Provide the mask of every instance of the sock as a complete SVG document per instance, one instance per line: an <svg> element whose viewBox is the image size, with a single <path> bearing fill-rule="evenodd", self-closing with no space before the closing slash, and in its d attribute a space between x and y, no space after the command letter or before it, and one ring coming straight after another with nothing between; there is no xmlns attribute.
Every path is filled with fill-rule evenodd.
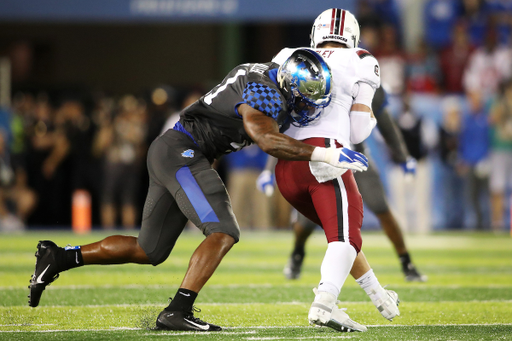
<svg viewBox="0 0 512 341"><path fill-rule="evenodd" d="M355 280L367 294L374 303L378 301L383 298L386 293L384 289L379 282L372 269L369 270L369 271L359 278Z"/></svg>
<svg viewBox="0 0 512 341"><path fill-rule="evenodd" d="M399 254L399 258L402 266L402 270L405 272L409 269L412 263L411 260L410 256L408 252L405 253L400 255Z"/></svg>
<svg viewBox="0 0 512 341"><path fill-rule="evenodd" d="M292 255L294 258L298 256L299 254L300 258L304 258L305 254L305 250L304 245L296 246L298 245L296 245L293 250Z"/></svg>
<svg viewBox="0 0 512 341"><path fill-rule="evenodd" d="M176 294L169 305L165 310L170 311L179 311L192 312L192 308L195 300L199 294L195 292L184 288L179 288Z"/></svg>
<svg viewBox="0 0 512 341"><path fill-rule="evenodd" d="M57 265L59 269L59 272L65 271L74 268L79 267L84 265L83 259L80 246L67 246L64 248L59 248L56 257Z"/></svg>
<svg viewBox="0 0 512 341"><path fill-rule="evenodd" d="M330 242L328 245L321 267L321 280L317 291L325 291L334 294L337 298L345 281L349 274L357 254L353 246L348 243L342 242Z"/></svg>
<svg viewBox="0 0 512 341"><path fill-rule="evenodd" d="M411 259L409 253L407 252L403 254L398 255L401 263L403 267L407 267L408 264L411 263Z"/></svg>

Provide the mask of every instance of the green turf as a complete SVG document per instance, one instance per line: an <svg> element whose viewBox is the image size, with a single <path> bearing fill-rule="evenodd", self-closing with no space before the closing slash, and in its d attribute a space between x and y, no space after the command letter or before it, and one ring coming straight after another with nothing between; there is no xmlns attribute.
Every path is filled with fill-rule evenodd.
<svg viewBox="0 0 512 341"><path fill-rule="evenodd" d="M232 249L195 302L203 311L196 316L225 327L222 333L161 332L153 330L155 318L179 286L191 254L202 238L200 234L187 231L182 235L169 259L158 267L134 265L90 266L66 272L44 292L40 306L34 309L27 306L28 282L34 267L35 247L39 239L52 239L60 245L88 243L106 237L101 233L79 236L64 232L41 232L18 235L0 234L0 340L167 340L321 340L328 339L381 340L512 340L512 240L509 236L481 233L441 233L425 236L406 236L415 263L430 277L428 283L406 283L401 274L398 261L387 239L379 233L364 233L363 249L381 283L399 293L401 316L390 322L382 317L353 279L349 278L339 297L353 319L370 327L367 333L337 333L330 329L307 326L307 312L314 295L311 290L319 281L319 268L325 249L325 240L321 232L316 233L308 243L303 275L298 281L286 281L281 273L290 251L292 236L290 231L268 233L243 232L241 242Z"/></svg>

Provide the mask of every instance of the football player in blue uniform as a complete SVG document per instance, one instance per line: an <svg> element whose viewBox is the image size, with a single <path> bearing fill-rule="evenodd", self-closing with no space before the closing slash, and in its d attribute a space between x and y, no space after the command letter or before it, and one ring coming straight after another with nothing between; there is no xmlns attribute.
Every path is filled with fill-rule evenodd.
<svg viewBox="0 0 512 341"><path fill-rule="evenodd" d="M142 224L138 237L115 235L89 245L61 248L51 241L40 241L37 247L35 269L30 285L29 305L36 308L44 289L58 277L60 272L84 265L133 263L158 265L167 259L189 219L204 233L205 238L192 255L188 268L180 287L169 305L159 315L156 322L157 328L167 330L220 331L221 327L203 321L193 315L193 304L199 292L211 276L225 255L239 239L240 231L224 184L212 166L214 160L227 153L234 152L254 142L263 150L274 157L297 160L311 160L314 147L293 139L281 133L290 124L305 125L316 118L319 109L328 105L331 98L331 71L320 55L310 50L302 49L293 54L280 68L276 63L242 64L233 69L219 85L181 112L179 122L153 142L148 151L147 164L150 179L148 192L143 211ZM333 166L364 170L368 167L364 155L349 151L342 153L341 148L336 150L337 156L328 161Z"/></svg>

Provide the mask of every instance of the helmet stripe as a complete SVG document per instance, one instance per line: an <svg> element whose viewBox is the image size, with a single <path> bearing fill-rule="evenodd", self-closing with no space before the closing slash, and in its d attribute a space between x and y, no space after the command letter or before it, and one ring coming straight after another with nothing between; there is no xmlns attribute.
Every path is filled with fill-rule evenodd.
<svg viewBox="0 0 512 341"><path fill-rule="evenodd" d="M337 34L342 35L343 35L344 28L345 18L346 11L344 10L342 10L341 26L340 24L340 26Z"/></svg>
<svg viewBox="0 0 512 341"><path fill-rule="evenodd" d="M339 35L340 33L339 28L340 30L340 15L341 9L336 9L335 27L334 28L333 32L335 35Z"/></svg>
<svg viewBox="0 0 512 341"><path fill-rule="evenodd" d="M336 10L334 7L332 10L331 21L330 30L330 34L333 34L334 29L334 25L336 17Z"/></svg>

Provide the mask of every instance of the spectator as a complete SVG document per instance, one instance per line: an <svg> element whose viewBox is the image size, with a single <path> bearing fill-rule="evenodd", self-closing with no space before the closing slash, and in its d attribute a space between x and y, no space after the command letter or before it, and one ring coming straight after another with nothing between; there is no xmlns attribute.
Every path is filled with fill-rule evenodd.
<svg viewBox="0 0 512 341"><path fill-rule="evenodd" d="M259 175L265 167L267 156L258 146L253 145L243 149L239 152L225 155L221 160L226 163L227 175L227 187L232 200L233 211L238 220L241 229L246 229L250 228L262 230L267 230L272 227L271 216L271 201L265 194L257 190L256 181Z"/></svg>
<svg viewBox="0 0 512 341"><path fill-rule="evenodd" d="M398 40L396 29L390 25L384 25L381 30L381 38L379 46L375 53L375 55L379 62L381 71L381 81L383 86L390 95L402 95L405 89L406 61L405 52L402 50Z"/></svg>
<svg viewBox="0 0 512 341"><path fill-rule="evenodd" d="M55 120L55 113L46 94L40 94L37 99L34 110L34 117L29 128L28 134L27 167L29 186L37 192L39 197L39 203L30 219L34 224L48 226L69 226L71 222L71 216L70 209L71 205L70 180L69 172L65 163L69 150L70 145L62 126L57 127Z"/></svg>
<svg viewBox="0 0 512 341"><path fill-rule="evenodd" d="M431 51L425 40L420 40L418 46L417 52L409 56L407 62L407 71L406 75L407 81L407 88L409 92L418 93L437 93L439 89L439 85L441 76L439 61L437 55Z"/></svg>
<svg viewBox="0 0 512 341"><path fill-rule="evenodd" d="M431 227L431 185L429 152L433 146L433 141L437 141L437 129L431 120L427 118L419 116L411 106L411 100L409 96L404 97L404 108L397 119L397 125L401 131L408 150L411 156L417 160L416 176L412 177L405 177L400 166L393 167L390 175L393 201L396 206L399 219L402 225L408 231L424 233L430 231Z"/></svg>
<svg viewBox="0 0 512 341"><path fill-rule="evenodd" d="M480 99L483 106L487 105L489 100L497 94L500 82L508 78L512 75L512 58L510 50L498 44L496 27L488 26L486 33L485 45L477 49L470 57L466 70L464 71L463 82L465 90L470 97L474 97L472 101Z"/></svg>
<svg viewBox="0 0 512 341"><path fill-rule="evenodd" d="M512 188L512 80L508 80L503 84L503 89L498 99L491 112L492 140L491 163L490 185L492 212L492 227L494 231L499 231L503 229L504 225L504 209L505 195L508 189Z"/></svg>
<svg viewBox="0 0 512 341"><path fill-rule="evenodd" d="M491 5L489 1L483 0L462 0L462 11L461 18L467 22L471 42L477 46L481 46L485 45L488 38L488 27L491 26L495 27L496 33L496 39L499 45L506 43L507 35L507 28L499 22L497 14L499 10L499 7Z"/></svg>
<svg viewBox="0 0 512 341"><path fill-rule="evenodd" d="M445 48L450 42L450 37L448 33L452 31L452 28L456 22L462 10L460 0L429 0L425 3L424 12L424 18L423 16L425 31L425 38L428 45L437 50Z"/></svg>
<svg viewBox="0 0 512 341"><path fill-rule="evenodd" d="M402 44L402 23L400 9L398 2L395 0L362 0L359 5L358 12L359 24L363 27L370 25L387 25L393 27L397 35L399 44Z"/></svg>
<svg viewBox="0 0 512 341"><path fill-rule="evenodd" d="M136 225L137 214L135 206L137 197L138 185L140 178L143 151L146 132L146 106L133 96L125 96L119 102L119 110L109 123L105 122L98 132L94 143L96 156L102 152L104 156L103 179L103 189L101 203L101 220L103 228L112 230L116 226L119 210L121 223L125 229L133 229ZM120 201L120 210L116 209Z"/></svg>
<svg viewBox="0 0 512 341"><path fill-rule="evenodd" d="M477 102L470 102L468 111L463 117L462 125L459 142L459 173L465 177L467 193L467 197L470 201L472 210L475 214L473 227L482 231L488 222L489 182L489 159L490 143L488 115Z"/></svg>
<svg viewBox="0 0 512 341"><path fill-rule="evenodd" d="M459 99L454 97L446 97L443 102L443 116L439 131L439 151L441 163L441 193L440 200L442 200L441 209L442 223L443 228L462 228L464 225L465 208L464 201L460 199L464 197L464 178L459 174L457 166L459 157L459 138L461 127L461 109Z"/></svg>
<svg viewBox="0 0 512 341"><path fill-rule="evenodd" d="M470 43L470 39L467 30L467 26L463 21L459 21L454 27L452 31L452 38L450 42L440 53L440 65L442 72L441 88L448 94L462 94L464 91L462 79L470 57L476 47Z"/></svg>

